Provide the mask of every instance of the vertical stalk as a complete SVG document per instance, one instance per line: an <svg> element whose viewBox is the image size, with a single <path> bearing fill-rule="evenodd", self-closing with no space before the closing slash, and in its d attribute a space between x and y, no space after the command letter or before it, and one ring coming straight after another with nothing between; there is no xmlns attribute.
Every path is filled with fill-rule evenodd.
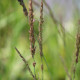
<svg viewBox="0 0 80 80"><path fill-rule="evenodd" d="M41 2L40 14L40 18L39 27L39 43L40 55L42 64L41 65L42 76L42 80L43 80L43 61L42 56L43 58L42 46L42 31L43 19L43 0Z"/></svg>
<svg viewBox="0 0 80 80"><path fill-rule="evenodd" d="M80 20L79 20L77 32L76 45L76 56L75 54L76 57L74 66L73 73L74 71L73 75L73 79L75 79L76 66L78 62L79 55L80 47Z"/></svg>
<svg viewBox="0 0 80 80"><path fill-rule="evenodd" d="M34 31L33 18L33 13L32 0L29 0L29 19L30 29L29 33L30 35L29 40L30 38L30 48L32 57L34 61L33 64L34 69L34 73L36 76L35 71L35 65L36 65L34 57L35 53L35 44Z"/></svg>

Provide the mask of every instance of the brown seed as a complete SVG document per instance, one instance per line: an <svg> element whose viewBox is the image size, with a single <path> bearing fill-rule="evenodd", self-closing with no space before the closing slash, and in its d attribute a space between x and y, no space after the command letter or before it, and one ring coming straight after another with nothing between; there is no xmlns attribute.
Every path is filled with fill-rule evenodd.
<svg viewBox="0 0 80 80"><path fill-rule="evenodd" d="M35 61L33 64L34 68L36 64L36 63Z"/></svg>

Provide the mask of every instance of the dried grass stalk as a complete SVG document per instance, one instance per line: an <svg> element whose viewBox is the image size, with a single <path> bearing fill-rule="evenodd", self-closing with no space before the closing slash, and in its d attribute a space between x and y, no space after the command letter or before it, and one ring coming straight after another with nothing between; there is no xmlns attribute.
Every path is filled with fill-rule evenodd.
<svg viewBox="0 0 80 80"><path fill-rule="evenodd" d="M21 54L17 48L15 46L15 49L19 55L22 59L23 61L26 65L26 67L30 73L34 80L37 80L35 76L33 74L29 66L27 61L26 60Z"/></svg>
<svg viewBox="0 0 80 80"><path fill-rule="evenodd" d="M32 56L34 59L35 51L35 45L34 47L35 43L34 32L33 17L33 11L32 4L32 0L29 0L29 19L30 29L29 34L30 32L30 48Z"/></svg>
<svg viewBox="0 0 80 80"><path fill-rule="evenodd" d="M18 0L18 1L23 8L23 13L24 11L25 16L28 16L28 12L25 5L23 0Z"/></svg>
<svg viewBox="0 0 80 80"><path fill-rule="evenodd" d="M42 76L42 80L43 80L43 63L42 59L43 55L42 48L42 31L43 19L43 1L41 1L41 5L40 12L40 16L39 29L39 47L40 53L42 64L41 64Z"/></svg>
<svg viewBox="0 0 80 80"><path fill-rule="evenodd" d="M40 16L39 29L39 42L40 54L41 58L43 56L42 47L42 31L43 19L43 1L41 1L41 5L40 12Z"/></svg>

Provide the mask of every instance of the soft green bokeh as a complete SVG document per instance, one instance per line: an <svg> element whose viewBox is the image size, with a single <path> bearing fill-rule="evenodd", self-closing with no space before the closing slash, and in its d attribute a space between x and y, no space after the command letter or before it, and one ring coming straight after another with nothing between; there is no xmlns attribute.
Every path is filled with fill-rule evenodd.
<svg viewBox="0 0 80 80"><path fill-rule="evenodd" d="M31 56L30 50L29 31L30 26L29 25L28 20L24 15L22 8L19 4L17 0L0 0L0 80L32 80L32 78L27 69L25 69L25 65L24 63L17 53L14 48L17 47L21 53L25 58L27 60L32 71L34 71L33 66L32 67L33 60ZM76 41L76 37L75 39L76 33L76 28L75 28L77 21L77 16L75 16L75 20L72 21L74 22L69 22L74 25L73 28L74 29L70 31L72 32L65 32L65 39L62 32L61 33L61 34L57 31L59 30L61 31L61 27L58 25L57 25L54 23L49 15L45 13L44 17L43 34L43 50L44 56L47 62L48 66L47 66L45 61L43 58L44 68L44 80L69 80L69 79L65 71L64 66L61 60L60 56L62 56L63 59L65 64L68 69L68 73L69 72L71 71L71 67L72 63L73 55L74 54L76 50L76 45L75 47ZM41 59L39 53L39 49L38 42L36 36L37 33L38 35L38 25L39 15L39 11L35 10L34 14L36 19L34 25L35 29L35 33L36 43L35 42L36 48L36 53L35 57L36 65L36 71L37 77L41 78L41 68L40 70L41 63ZM80 78L79 76L80 70L79 68L80 64L78 64L77 67L76 76L76 80L79 80ZM25 0L26 6L28 9L28 4L27 0ZM76 12L75 15L77 14ZM65 40L65 45L64 43Z"/></svg>

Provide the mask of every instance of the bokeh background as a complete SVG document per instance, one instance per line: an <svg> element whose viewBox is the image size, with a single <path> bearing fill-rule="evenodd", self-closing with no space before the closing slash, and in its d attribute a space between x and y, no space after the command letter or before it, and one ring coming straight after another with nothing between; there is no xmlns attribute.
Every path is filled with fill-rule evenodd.
<svg viewBox="0 0 80 80"><path fill-rule="evenodd" d="M44 80L69 80L69 78L66 72L66 68L71 76L73 76L71 72L72 67L72 62L74 58L75 57L73 57L76 50L76 37L78 24L79 20L80 4L80 0L45 0L48 5L50 8L50 9L49 10L48 8L44 3L44 15L43 34L43 51L46 61L46 63L44 59ZM26 18L20 5L17 0L0 0L0 80L32 80L32 78L28 71L25 67L25 65L24 63L17 53L14 48L17 47L21 53L25 58L28 62L31 69L33 72L33 65L32 67L33 61L33 60L31 56L30 50L29 31L30 27L29 25L28 18ZM36 63L36 72L38 78L39 76L40 80L41 80L41 69L40 70L41 61L39 53L39 48L37 39L36 35L38 33L38 29L40 12L40 0L32 0L36 2L33 3L34 7L34 16L35 20L34 25L36 34L35 34L36 41L35 46L36 44L36 53L35 57ZM78 62L76 73L75 80L80 80L80 67ZM29 2L28 0L24 0L25 4L28 10ZM54 15L54 19L52 18L50 14L50 10L51 9L52 16L53 15ZM55 19L57 22L56 24L54 21L54 20ZM61 25L62 23L63 27ZM47 65L48 63L48 67Z"/></svg>

